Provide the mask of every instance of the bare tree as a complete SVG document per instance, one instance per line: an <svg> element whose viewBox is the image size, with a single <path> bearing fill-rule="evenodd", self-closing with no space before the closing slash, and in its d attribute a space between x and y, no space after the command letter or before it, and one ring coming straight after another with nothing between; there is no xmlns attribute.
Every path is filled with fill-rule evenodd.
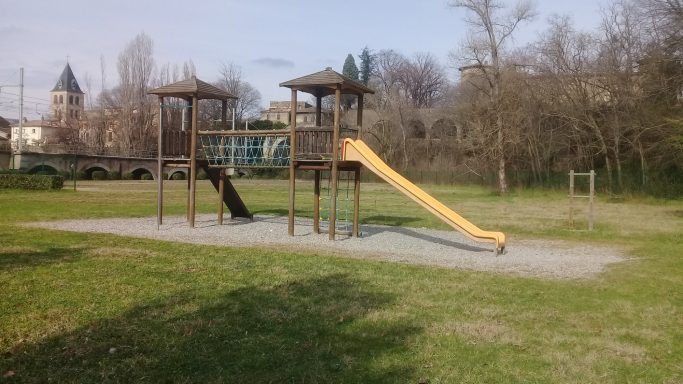
<svg viewBox="0 0 683 384"><path fill-rule="evenodd" d="M463 48L463 61L480 65L484 75L490 87L490 99L491 109L494 116L494 124L496 136L495 147L498 160L498 177L499 191L504 194L508 189L506 174L506 129L503 117L501 91L504 81L501 74L502 64L501 53L506 43L521 23L530 20L534 17L533 4L528 1L520 1L508 12L504 12L505 7L500 0L454 0L449 3L452 7L465 9L468 13L465 20L470 26L470 31L467 42Z"/></svg>
<svg viewBox="0 0 683 384"><path fill-rule="evenodd" d="M235 108L236 120L239 121L256 116L261 112L261 96L259 91L255 89L252 85L245 80L241 68L231 63L223 63L219 71L219 78L216 85L239 98L229 103L229 108Z"/></svg>
<svg viewBox="0 0 683 384"><path fill-rule="evenodd" d="M117 68L119 76L119 84L112 94L110 100L120 111L118 118L120 123L119 144L122 150L146 149L154 147L155 130L151 128L154 114L153 99L146 93L152 83L155 66L153 55L153 42L150 37L142 32L134 38L118 56Z"/></svg>
<svg viewBox="0 0 683 384"><path fill-rule="evenodd" d="M409 98L413 106L417 108L431 108L442 98L447 87L447 79L444 71L432 54L424 53L419 53L414 56L413 60L406 61L400 74L402 85L407 97Z"/></svg>
<svg viewBox="0 0 683 384"><path fill-rule="evenodd" d="M376 93L371 103L376 106L380 119L383 123L377 126L383 134L370 130L370 134L374 136L379 142L379 147L394 147L392 143L382 142L386 140L395 140L396 136L393 132L387 136L386 131L397 127L400 131L400 141L403 169L407 168L410 160L407 146L408 132L408 110L412 107L405 96L404 87L403 87L407 63L406 57L392 50L382 50L376 56L376 65L372 80Z"/></svg>

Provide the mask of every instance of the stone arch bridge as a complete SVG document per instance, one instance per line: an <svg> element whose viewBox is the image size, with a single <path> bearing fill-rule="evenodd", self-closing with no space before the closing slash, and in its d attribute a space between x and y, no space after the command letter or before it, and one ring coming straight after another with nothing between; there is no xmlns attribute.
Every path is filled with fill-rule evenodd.
<svg viewBox="0 0 683 384"><path fill-rule="evenodd" d="M140 178L144 174L150 173L154 180L158 180L157 169L157 159L149 157L135 157L55 153L29 152L24 152L9 156L9 164L6 168L19 169L32 173L43 171L50 173L71 173L74 164L77 173L85 174L87 178L91 178L94 171L103 171L107 173L117 172L121 175L131 174L136 178ZM170 178L177 173L182 173L187 179L187 170L182 168L165 168L164 173Z"/></svg>

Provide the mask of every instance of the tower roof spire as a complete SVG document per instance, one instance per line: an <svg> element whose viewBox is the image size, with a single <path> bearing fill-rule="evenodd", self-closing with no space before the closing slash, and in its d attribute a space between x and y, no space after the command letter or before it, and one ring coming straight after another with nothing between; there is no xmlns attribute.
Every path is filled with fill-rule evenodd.
<svg viewBox="0 0 683 384"><path fill-rule="evenodd" d="M55 86L52 90L52 92L56 92L63 91L79 93L84 94L81 90L70 66L68 62L67 62L64 69L57 82Z"/></svg>

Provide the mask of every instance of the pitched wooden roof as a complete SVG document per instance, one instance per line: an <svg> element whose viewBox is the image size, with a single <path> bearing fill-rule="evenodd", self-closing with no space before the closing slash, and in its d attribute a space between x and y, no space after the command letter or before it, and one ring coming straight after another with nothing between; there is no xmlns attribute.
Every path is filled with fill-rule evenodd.
<svg viewBox="0 0 683 384"><path fill-rule="evenodd" d="M284 82L279 84L282 87L286 87L294 90L306 92L318 96L325 96L334 94L337 86L341 84L341 94L350 94L361 95L365 93L369 93L374 94L374 91L361 83L341 74L340 74L328 67L324 70L308 75Z"/></svg>
<svg viewBox="0 0 683 384"><path fill-rule="evenodd" d="M192 78L167 85L148 91L148 94L152 94L160 96L169 97L187 98L196 95L200 99L216 99L220 100L237 99L237 97L228 92L218 88L210 84L198 79L194 75Z"/></svg>

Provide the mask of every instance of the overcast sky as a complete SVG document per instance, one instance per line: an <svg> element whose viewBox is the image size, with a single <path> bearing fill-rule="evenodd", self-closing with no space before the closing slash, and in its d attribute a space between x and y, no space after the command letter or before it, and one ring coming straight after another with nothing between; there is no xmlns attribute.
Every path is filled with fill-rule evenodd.
<svg viewBox="0 0 683 384"><path fill-rule="evenodd" d="M282 0L205 0L201 1L151 0L62 0L0 0L0 87L0 115L12 118L18 116L18 103L12 99L19 89L3 86L18 83L19 66L25 69L26 116L30 119L40 118L40 112L46 112L49 92L55 84L67 60L67 56L82 89L87 93L86 74L93 79L92 93L99 93L100 73L100 56L104 56L107 69L106 84L111 87L117 83L116 58L128 42L143 31L154 40L154 56L157 64L178 63L192 59L197 68L197 76L206 81L215 81L221 62L231 62L240 66L246 80L261 92L264 106L270 100L288 100L288 90L277 87L281 82L330 67L340 72L347 53L358 55L365 45L374 50L394 49L406 55L429 51L448 67L448 54L458 47L468 29L463 20L463 11L449 8L446 0L346 0L342 1ZM570 15L579 29L595 29L599 22L602 0L576 0L570 1L536 0L537 16L534 22L519 30L514 43L520 45L534 40L545 27L547 18L553 14ZM458 72L449 66L449 78L455 80Z"/></svg>

